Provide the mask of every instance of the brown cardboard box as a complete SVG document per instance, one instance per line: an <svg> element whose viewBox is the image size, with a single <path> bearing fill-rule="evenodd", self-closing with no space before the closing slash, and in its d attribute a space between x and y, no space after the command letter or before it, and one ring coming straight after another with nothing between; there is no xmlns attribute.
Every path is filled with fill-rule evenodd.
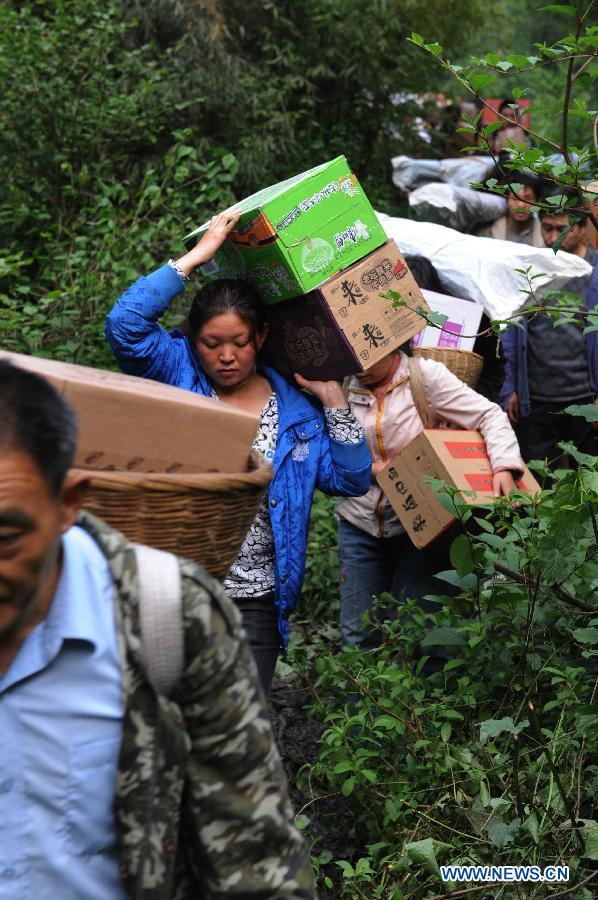
<svg viewBox="0 0 598 900"><path fill-rule="evenodd" d="M83 468L145 472L241 472L246 470L248 457L258 424L258 417L193 393L146 379L45 359L0 351L0 357L47 378L74 408L79 418L80 434L75 465Z"/></svg>
<svg viewBox="0 0 598 900"><path fill-rule="evenodd" d="M270 332L262 353L263 360L286 375L297 372L309 379L337 379L367 369L424 328L427 322L414 311L419 305L428 312L429 308L394 241L387 241L383 246L324 282L307 295L267 307L266 312ZM392 301L380 296L389 290L399 293L409 307L393 307Z"/></svg>
<svg viewBox="0 0 598 900"><path fill-rule="evenodd" d="M464 491L475 492L473 496L461 495L468 504L475 506L492 500L492 470L483 439L479 432L445 429L430 429L422 432L377 475L379 484L415 546L422 548L427 546L449 528L457 520L442 504L429 483L423 480L425 476L432 476ZM519 487L532 494L537 493L540 487L526 466Z"/></svg>

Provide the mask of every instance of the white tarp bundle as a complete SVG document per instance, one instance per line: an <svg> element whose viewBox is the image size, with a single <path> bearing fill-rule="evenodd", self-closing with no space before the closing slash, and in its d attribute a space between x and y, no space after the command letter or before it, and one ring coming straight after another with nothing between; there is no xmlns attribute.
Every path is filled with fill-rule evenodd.
<svg viewBox="0 0 598 900"><path fill-rule="evenodd" d="M493 222L507 213L506 200L502 196L478 191L471 188L442 183L431 183L418 187L409 194L408 202L414 217L421 221L433 222L460 230L469 230L477 225Z"/></svg>
<svg viewBox="0 0 598 900"><path fill-rule="evenodd" d="M517 269L530 269L530 275L540 275L533 282L534 290L541 295L548 291L563 289L570 279L591 274L592 268L585 260L573 254L560 251L556 254L548 248L537 248L518 243L468 235L437 224L410 220L376 213L388 237L394 239L403 254L417 254L428 258L437 269L446 291L455 296L478 301L483 305L489 318L503 320L513 315L530 302L527 295L521 292L528 288L527 279Z"/></svg>
<svg viewBox="0 0 598 900"><path fill-rule="evenodd" d="M393 172L392 181L401 191L408 192L422 185L432 182L442 182L468 188L471 182L481 183L495 170L495 163L492 157L479 155L438 160L429 160L412 158L407 156L396 156L391 161Z"/></svg>

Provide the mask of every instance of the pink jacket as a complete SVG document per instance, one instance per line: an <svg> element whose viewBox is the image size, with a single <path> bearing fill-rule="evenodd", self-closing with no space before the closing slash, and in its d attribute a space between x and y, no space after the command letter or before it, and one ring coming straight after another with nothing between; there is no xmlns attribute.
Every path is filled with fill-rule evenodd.
<svg viewBox="0 0 598 900"><path fill-rule="evenodd" d="M446 422L468 430L479 430L484 438L494 473L504 470L521 470L523 465L517 440L506 414L500 408L464 384L441 363L426 359L420 359L421 373L425 394L435 419L434 428ZM422 431L424 427L415 405L409 383L407 357L401 352L397 357L397 368L392 379L381 396L376 396L353 376L348 383L348 400L361 425L374 462L386 462L396 455ZM403 531L402 525L374 479L367 493L360 497L343 499L336 508L340 516L367 533L379 537L393 536Z"/></svg>

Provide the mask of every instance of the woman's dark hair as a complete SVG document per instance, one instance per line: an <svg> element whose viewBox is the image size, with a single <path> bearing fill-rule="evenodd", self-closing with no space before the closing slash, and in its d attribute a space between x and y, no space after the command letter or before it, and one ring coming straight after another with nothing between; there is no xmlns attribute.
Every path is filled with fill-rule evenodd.
<svg viewBox="0 0 598 900"><path fill-rule="evenodd" d="M204 324L216 316L229 313L235 313L250 327L252 344L256 342L257 336L263 332L265 323L264 307L262 299L256 289L249 283L240 279L219 279L204 286L195 295L188 313L184 329L190 339L195 341Z"/></svg>
<svg viewBox="0 0 598 900"><path fill-rule="evenodd" d="M406 254L404 258L415 280L419 287L427 290L431 290L440 293L444 293L444 289L437 271L429 259L423 256L412 254Z"/></svg>
<svg viewBox="0 0 598 900"><path fill-rule="evenodd" d="M499 179L499 183L502 185L520 184L530 187L534 190L537 200L541 197L544 185L543 179L533 173L520 170L512 170L502 175Z"/></svg>

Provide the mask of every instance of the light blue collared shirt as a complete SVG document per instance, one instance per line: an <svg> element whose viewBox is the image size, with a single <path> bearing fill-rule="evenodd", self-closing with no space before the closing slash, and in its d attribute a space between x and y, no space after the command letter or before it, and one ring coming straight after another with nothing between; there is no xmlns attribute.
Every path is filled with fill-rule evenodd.
<svg viewBox="0 0 598 900"><path fill-rule="evenodd" d="M63 564L58 586L47 618L30 633L6 673L0 677L0 900L125 900L119 874L113 809L116 773L122 732L123 705L120 664L114 618L113 582L106 559L93 539L81 529L73 526L63 538Z"/></svg>

